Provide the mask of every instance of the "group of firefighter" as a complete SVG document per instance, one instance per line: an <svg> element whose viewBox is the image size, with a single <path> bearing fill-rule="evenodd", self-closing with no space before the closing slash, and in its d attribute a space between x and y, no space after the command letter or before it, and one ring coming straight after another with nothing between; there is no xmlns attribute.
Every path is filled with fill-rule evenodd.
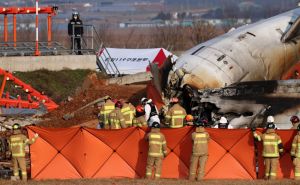
<svg viewBox="0 0 300 185"><path fill-rule="evenodd" d="M165 137L160 131L161 125L157 109L151 99L141 98L141 105L135 107L128 102L117 101L113 102L111 98L107 98L104 105L100 107L99 119L100 121L99 128L110 129L119 129L134 126L138 127L147 126L151 127L151 131L145 137L149 144L146 172L145 176L150 179L152 178L159 179L161 175L161 170L162 162L167 153L167 145ZM204 129L208 122L204 119L193 120L192 115L186 115L186 111L180 105L177 98L171 99L172 106L165 115L166 120L165 124L172 128L179 128L184 126L184 124L197 127L192 134L193 146L189 170L189 180L202 180L205 174L205 167L208 156L208 146L210 138L208 132ZM262 155L265 161L265 179L276 179L279 160L284 151L283 145L280 136L276 134L276 130L273 116L268 116L266 130L264 134L257 132L255 128L251 128L254 138L259 142L261 141L263 145L263 151ZM21 173L22 180L27 180L25 156L25 149L26 145L33 144L39 136L36 133L32 139L28 139L21 131L20 125L16 123L12 126L13 132L9 139L10 150L13 164L13 174L12 179L16 180L20 179L19 169ZM297 129L298 133L293 140L291 152L291 157L295 168L294 172L295 180L300 180L300 121L297 116L293 116L290 120L293 125L293 129ZM218 128L229 128L226 117L221 117L218 124Z"/></svg>
<svg viewBox="0 0 300 185"><path fill-rule="evenodd" d="M151 99L143 98L141 100L141 104L135 107L131 103L124 101L112 100L109 96L105 101L105 103L99 107L100 110L98 115L99 121L98 129L118 129L130 127L135 126L133 127L151 126L154 122L161 123L159 115L157 108ZM172 106L169 110L164 117L165 117L165 125L171 128L178 128L182 127L186 124L193 125L193 115L187 115L185 110L178 102L178 98L172 98L171 101Z"/></svg>

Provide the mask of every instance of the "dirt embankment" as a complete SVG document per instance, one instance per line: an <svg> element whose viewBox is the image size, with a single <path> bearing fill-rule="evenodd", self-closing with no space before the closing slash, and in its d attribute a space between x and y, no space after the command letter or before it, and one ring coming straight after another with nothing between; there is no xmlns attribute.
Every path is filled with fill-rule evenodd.
<svg viewBox="0 0 300 185"><path fill-rule="evenodd" d="M91 106L75 114L75 118L68 120L63 120L62 118L66 113L70 113L91 102L95 100L104 96L108 95L112 97L112 99L122 99L130 101L132 104L136 105L140 99L142 97L146 95L146 85L121 85L123 86L115 85L105 85L105 81L97 79L97 75L90 75L84 82L81 88L72 99L71 101L67 102L62 102L59 108L45 115L44 118L47 120L42 122L38 125L48 127L67 127L81 124L92 120L97 119L97 115L98 111L96 106Z"/></svg>

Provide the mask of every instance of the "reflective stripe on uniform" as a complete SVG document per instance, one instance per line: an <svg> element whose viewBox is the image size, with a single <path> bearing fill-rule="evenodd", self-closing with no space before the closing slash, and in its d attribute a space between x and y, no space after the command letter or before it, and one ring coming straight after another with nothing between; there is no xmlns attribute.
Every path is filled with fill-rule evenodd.
<svg viewBox="0 0 300 185"><path fill-rule="evenodd" d="M170 125L170 128L179 128L183 127L182 123L181 125Z"/></svg>
<svg viewBox="0 0 300 185"><path fill-rule="evenodd" d="M158 157L163 155L163 153L149 153L148 152L149 156Z"/></svg>
<svg viewBox="0 0 300 185"><path fill-rule="evenodd" d="M274 173L270 173L270 176L276 176L278 174Z"/></svg>
<svg viewBox="0 0 300 185"><path fill-rule="evenodd" d="M300 173L296 173L294 174L296 177L300 177Z"/></svg>
<svg viewBox="0 0 300 185"><path fill-rule="evenodd" d="M198 138L206 138L206 134L201 134L203 133L199 134L196 134L195 137Z"/></svg>
<svg viewBox="0 0 300 185"><path fill-rule="evenodd" d="M16 141L20 141L21 139L22 138L15 137L10 139L12 142Z"/></svg>
<svg viewBox="0 0 300 185"><path fill-rule="evenodd" d="M162 145L164 143L157 141L151 141L148 143L153 144L157 144Z"/></svg>
<svg viewBox="0 0 300 185"><path fill-rule="evenodd" d="M277 157L280 155L277 153L265 153L264 151L263 156L266 157Z"/></svg>
<svg viewBox="0 0 300 185"><path fill-rule="evenodd" d="M100 111L100 114L108 114L114 110L112 109L110 110Z"/></svg>
<svg viewBox="0 0 300 185"><path fill-rule="evenodd" d="M207 143L207 141L194 141L194 144L202 144Z"/></svg>
<svg viewBox="0 0 300 185"><path fill-rule="evenodd" d="M290 152L293 153L295 156L296 154L296 157L300 158L300 145L298 145L296 153L294 152Z"/></svg>
<svg viewBox="0 0 300 185"><path fill-rule="evenodd" d="M106 105L108 106L104 106L104 110L113 109L115 109L115 106L111 105L111 106Z"/></svg>
<svg viewBox="0 0 300 185"><path fill-rule="evenodd" d="M151 134L150 136L151 140L153 138L160 139L161 137L161 135L155 134Z"/></svg>
<svg viewBox="0 0 300 185"><path fill-rule="evenodd" d="M19 141L18 143L12 143L10 144L12 148L13 147L19 147L18 153L13 152L12 155L14 157L24 157L25 155L24 147L24 143Z"/></svg>
<svg viewBox="0 0 300 185"><path fill-rule="evenodd" d="M179 110L176 110L172 113L177 114L183 114L183 111Z"/></svg>
<svg viewBox="0 0 300 185"><path fill-rule="evenodd" d="M122 109L121 110L122 114L123 113L131 110L129 109L131 108L127 107Z"/></svg>
<svg viewBox="0 0 300 185"><path fill-rule="evenodd" d="M275 136L271 135L265 135L265 139L275 139Z"/></svg>
<svg viewBox="0 0 300 185"><path fill-rule="evenodd" d="M269 141L265 141L264 140L263 145L272 145L277 146L278 143L276 141L270 142L272 141L267 142Z"/></svg>
<svg viewBox="0 0 300 185"><path fill-rule="evenodd" d="M173 114L172 119L182 118L183 119L186 117L183 115L174 115Z"/></svg>
<svg viewBox="0 0 300 185"><path fill-rule="evenodd" d="M155 174L156 177L160 177L162 175L158 174Z"/></svg>

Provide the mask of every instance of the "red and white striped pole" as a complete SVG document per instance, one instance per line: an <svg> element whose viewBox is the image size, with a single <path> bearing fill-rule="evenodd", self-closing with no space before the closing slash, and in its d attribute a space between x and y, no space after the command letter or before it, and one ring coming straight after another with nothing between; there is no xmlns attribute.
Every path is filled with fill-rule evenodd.
<svg viewBox="0 0 300 185"><path fill-rule="evenodd" d="M38 4L38 0L36 0L36 45L35 52L35 56L40 56L40 53L38 45L38 15L39 9Z"/></svg>

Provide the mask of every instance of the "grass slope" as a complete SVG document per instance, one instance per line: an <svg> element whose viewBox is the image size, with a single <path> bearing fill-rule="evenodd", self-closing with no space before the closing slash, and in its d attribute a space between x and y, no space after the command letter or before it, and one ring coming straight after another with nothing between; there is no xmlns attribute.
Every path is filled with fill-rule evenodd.
<svg viewBox="0 0 300 185"><path fill-rule="evenodd" d="M55 102L59 102L67 98L68 96L73 94L77 88L81 86L83 81L87 75L92 72L89 70L67 70L55 71L41 70L37 70L39 71L27 72L18 72L14 73L15 76L24 82L30 84L32 87L41 92L44 91L46 95L52 98Z"/></svg>

